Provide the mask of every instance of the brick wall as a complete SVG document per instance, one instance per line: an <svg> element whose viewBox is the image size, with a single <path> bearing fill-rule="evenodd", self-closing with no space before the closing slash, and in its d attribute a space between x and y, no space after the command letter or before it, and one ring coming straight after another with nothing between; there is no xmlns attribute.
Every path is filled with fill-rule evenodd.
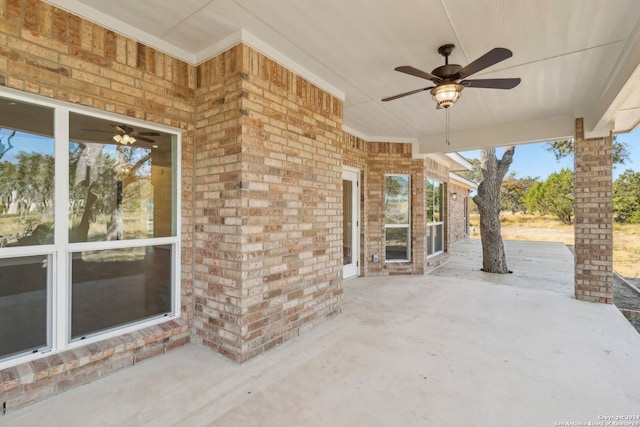
<svg viewBox="0 0 640 427"><path fill-rule="evenodd" d="M194 205L194 294L195 300L193 342L202 343L231 358L237 359L241 345L241 314L240 301L242 297L242 242L240 236L243 202L241 195L242 107L242 62L237 59L243 49L239 46L197 67L195 162Z"/></svg>
<svg viewBox="0 0 640 427"><path fill-rule="evenodd" d="M440 167L412 157L410 144L368 143L342 131L343 103L247 46L239 45L196 67L37 0L0 0L0 85L62 101L79 104L184 130L182 142L181 318L0 371L0 390L10 409L75 386L193 340L242 362L295 336L340 311L342 294L342 166L348 165L361 168L361 234L363 274L422 274L425 256L424 191L425 173L446 174ZM384 174L405 173L412 176L412 262L384 264ZM370 254L381 254L379 263L371 263Z"/></svg>
<svg viewBox="0 0 640 427"><path fill-rule="evenodd" d="M468 238L468 212L465 212L465 199L469 202L468 196L469 194L469 189L461 185L457 185L454 181L450 180L447 186L447 197L448 201L446 242L445 247L452 245L461 240ZM454 201L452 194L456 193L456 198Z"/></svg>
<svg viewBox="0 0 640 427"><path fill-rule="evenodd" d="M339 311L341 299L342 241L342 102L247 46L240 45L198 68L198 121L196 159L196 241L199 248L196 264L196 340L212 347L235 360L244 361L287 340Z"/></svg>
<svg viewBox="0 0 640 427"><path fill-rule="evenodd" d="M426 179L431 178L449 184L449 168L431 158L419 159L412 158L412 145L389 142L367 142L345 132L343 147L343 164L362 169L361 194L361 275L422 274L429 269L435 268L447 259L447 253L426 260L425 185ZM385 263L384 200L384 174L411 174L412 223L411 228L411 261L407 263ZM468 189L455 186L462 198L451 207L451 213L447 218L448 226L445 230L445 248L449 248L447 234L452 231L454 241L467 237L464 233L464 204L462 197L468 194ZM373 262L371 258L375 254L379 255L379 262ZM449 210L449 200L445 200L445 211Z"/></svg>
<svg viewBox="0 0 640 427"><path fill-rule="evenodd" d="M365 251L370 258L373 254L379 254L379 262L375 263L369 259L366 270L366 275L413 274L424 274L425 246L425 169L423 160L412 158L412 144L369 142L367 146L367 182L364 191L368 210L365 219L368 228L365 237ZM385 263L384 203L384 186L385 174L406 174L411 175L411 262Z"/></svg>
<svg viewBox="0 0 640 427"><path fill-rule="evenodd" d="M612 137L585 140L582 119L576 119L575 152L574 156L575 166L575 268L575 295L576 299L613 304L613 241L612 162Z"/></svg>
<svg viewBox="0 0 640 427"><path fill-rule="evenodd" d="M189 341L189 323L193 316L191 295L192 255L192 190L193 128L195 71L194 67L134 41L37 0L0 0L0 85L21 91L183 129L182 170L182 255L181 278L182 318L111 339L52 355L0 371L0 393L9 410L91 380Z"/></svg>

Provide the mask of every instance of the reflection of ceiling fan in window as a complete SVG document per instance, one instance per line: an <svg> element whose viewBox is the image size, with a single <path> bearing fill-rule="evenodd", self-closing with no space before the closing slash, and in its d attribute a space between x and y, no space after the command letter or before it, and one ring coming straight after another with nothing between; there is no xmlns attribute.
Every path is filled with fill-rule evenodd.
<svg viewBox="0 0 640 427"><path fill-rule="evenodd" d="M113 135L113 139L117 142L124 145L130 145L139 140L151 143L156 142L152 139L146 137L149 136L159 136L160 134L156 132L141 132L135 131L132 127L122 124L124 125L112 125L119 132Z"/></svg>
<svg viewBox="0 0 640 427"><path fill-rule="evenodd" d="M160 136L160 133L156 132L140 132L136 131L133 127L123 124L121 125L111 125L116 129L116 133L112 135L113 140L123 145L130 145L134 143L138 140L150 143L154 143L156 141L147 137L152 136ZM114 133L110 131L95 130L89 130L93 132Z"/></svg>

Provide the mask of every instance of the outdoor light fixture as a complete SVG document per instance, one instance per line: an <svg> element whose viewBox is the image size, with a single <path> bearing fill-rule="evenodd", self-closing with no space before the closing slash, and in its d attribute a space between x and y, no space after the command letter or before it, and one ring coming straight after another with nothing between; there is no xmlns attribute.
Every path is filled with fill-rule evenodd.
<svg viewBox="0 0 640 427"><path fill-rule="evenodd" d="M457 194L456 192L452 192L451 195L452 200L456 201L457 199Z"/></svg>
<svg viewBox="0 0 640 427"><path fill-rule="evenodd" d="M463 89L463 85L453 82L448 83L440 84L430 90L434 100L438 103L438 105L443 108L447 108L454 104L460 97Z"/></svg>
<svg viewBox="0 0 640 427"><path fill-rule="evenodd" d="M125 133L124 135L117 134L113 136L113 139L117 142L123 145L130 145L136 142L135 138Z"/></svg>

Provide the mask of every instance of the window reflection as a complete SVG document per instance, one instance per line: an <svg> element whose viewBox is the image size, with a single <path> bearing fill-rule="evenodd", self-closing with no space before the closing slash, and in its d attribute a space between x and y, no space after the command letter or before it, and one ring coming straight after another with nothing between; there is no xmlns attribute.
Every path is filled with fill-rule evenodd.
<svg viewBox="0 0 640 427"><path fill-rule="evenodd" d="M435 180L427 179L426 186L427 244L427 256L429 256L442 252L444 247L444 204L444 184Z"/></svg>
<svg viewBox="0 0 640 427"><path fill-rule="evenodd" d="M387 175L385 178L385 215L384 219L385 227L385 261L408 261L410 258L410 248L409 244L410 232L410 175Z"/></svg>
<svg viewBox="0 0 640 427"><path fill-rule="evenodd" d="M47 108L6 99L0 97L0 248L5 247L48 244L53 243L54 199L54 165L53 111Z"/></svg>
<svg viewBox="0 0 640 427"><path fill-rule="evenodd" d="M409 224L409 175L398 175L396 176L385 176L385 224Z"/></svg>
<svg viewBox="0 0 640 427"><path fill-rule="evenodd" d="M71 312L72 339L79 338L89 334L171 312L171 257L172 245L155 246L83 252L74 254L72 265Z"/></svg>
<svg viewBox="0 0 640 427"><path fill-rule="evenodd" d="M18 353L42 348L47 346L47 289L48 273L47 268L48 256L30 256L4 259L0 259L0 358Z"/></svg>
<svg viewBox="0 0 640 427"><path fill-rule="evenodd" d="M352 181L347 180L343 180L343 265L347 265L352 263L352 226L351 222L352 218L352 194L353 190L352 185Z"/></svg>
<svg viewBox="0 0 640 427"><path fill-rule="evenodd" d="M171 236L175 234L173 212L174 182L172 166L173 135L112 123L101 119L70 113L69 169L69 225L69 242L103 241Z"/></svg>
<svg viewBox="0 0 640 427"><path fill-rule="evenodd" d="M408 228L387 228L385 232L385 239L386 243L385 248L386 253L385 254L387 261L400 260L408 260L409 256L408 249Z"/></svg>

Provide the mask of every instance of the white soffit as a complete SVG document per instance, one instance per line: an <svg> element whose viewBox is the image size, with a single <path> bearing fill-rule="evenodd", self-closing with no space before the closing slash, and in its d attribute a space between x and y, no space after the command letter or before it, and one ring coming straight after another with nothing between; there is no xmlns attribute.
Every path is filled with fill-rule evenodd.
<svg viewBox="0 0 640 427"><path fill-rule="evenodd" d="M179 0L44 0L50 3L193 64L198 64L238 43L245 43L344 101L344 126L368 141L413 142L416 153L474 148L544 140L573 135L575 117L584 117L586 134L626 131L640 123L640 86L637 82L640 62L640 0L394 0ZM436 49L447 42L457 45L449 61L464 66L495 47L506 47L513 51L512 57L478 73L470 78L521 77L522 83L511 91L465 88L460 100L450 111L451 147L443 146L446 120L443 111L437 110L428 91L385 103L380 98L412 90L431 86L432 82L393 71L397 65L411 65L429 72L445 62Z"/></svg>

